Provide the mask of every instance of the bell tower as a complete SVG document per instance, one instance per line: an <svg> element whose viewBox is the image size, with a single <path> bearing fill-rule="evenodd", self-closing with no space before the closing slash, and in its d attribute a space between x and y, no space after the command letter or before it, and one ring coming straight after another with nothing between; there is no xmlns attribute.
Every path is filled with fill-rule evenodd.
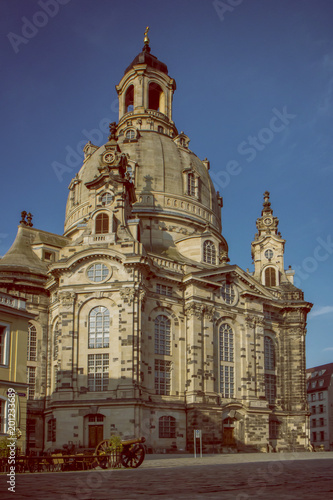
<svg viewBox="0 0 333 500"><path fill-rule="evenodd" d="M119 115L118 134L120 135L128 133L128 139L135 139L137 134L136 130L152 130L172 137L179 135L172 119L172 104L173 94L176 88L176 82L168 74L168 70L166 65L151 54L151 49L149 45L148 31L150 27L146 27L143 50L135 58L125 71L124 75L120 82L116 87L119 101ZM133 131L131 134L131 126Z"/></svg>
<svg viewBox="0 0 333 500"><path fill-rule="evenodd" d="M278 230L279 219L273 216L273 212L270 201L270 194L267 190L264 194L263 208L261 213L261 217L257 219L256 223L257 231L254 240L251 245L251 253L255 268L254 273L254 277L264 285L270 287L280 286L281 277L284 272L284 249L285 241Z"/></svg>

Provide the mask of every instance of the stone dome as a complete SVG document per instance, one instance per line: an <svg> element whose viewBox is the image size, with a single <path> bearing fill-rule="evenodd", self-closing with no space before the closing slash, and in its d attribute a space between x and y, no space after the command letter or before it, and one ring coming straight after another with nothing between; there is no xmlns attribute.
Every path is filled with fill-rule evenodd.
<svg viewBox="0 0 333 500"><path fill-rule="evenodd" d="M197 224L204 228L208 225L217 232L221 232L221 212L217 195L208 171L209 163L201 161L188 147L180 145L178 140L157 132L145 130L139 130L137 140L127 140L124 133L119 136L118 143L121 153L125 153L128 157L128 165L132 175L135 188L137 202L133 206L133 214L166 216L184 219L184 223ZM90 199L91 195L85 184L98 177L100 168L103 164L102 156L105 150L105 145L94 149L71 184L80 184L80 197L73 205L73 192L69 194L66 211L65 233L75 225L87 217L95 208ZM186 194L189 173L197 179L198 191L194 197Z"/></svg>

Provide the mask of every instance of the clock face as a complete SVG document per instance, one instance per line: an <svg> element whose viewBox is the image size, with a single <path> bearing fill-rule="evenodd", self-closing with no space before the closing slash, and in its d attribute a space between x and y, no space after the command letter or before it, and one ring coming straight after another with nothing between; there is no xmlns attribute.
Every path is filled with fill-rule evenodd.
<svg viewBox="0 0 333 500"><path fill-rule="evenodd" d="M111 163L115 160L115 156L114 153L110 152L108 152L104 154L103 159L106 163Z"/></svg>
<svg viewBox="0 0 333 500"><path fill-rule="evenodd" d="M268 217L264 219L264 224L266 225L270 225L272 223L272 219Z"/></svg>

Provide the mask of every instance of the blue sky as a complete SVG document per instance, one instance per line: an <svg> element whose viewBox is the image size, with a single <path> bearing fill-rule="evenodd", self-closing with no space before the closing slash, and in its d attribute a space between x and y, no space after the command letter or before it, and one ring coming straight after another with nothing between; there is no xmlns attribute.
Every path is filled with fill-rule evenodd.
<svg viewBox="0 0 333 500"><path fill-rule="evenodd" d="M333 169L333 32L332 27L333 5L330 0L228 0L216 2L200 0L126 0L1 0L0 7L1 93L2 97L1 130L1 194L0 255L4 254L13 242L22 209L33 213L35 227L62 234L68 185L80 167L82 146L88 139L101 144L108 140L101 124L117 120L117 97L115 88L125 69L142 48L144 28L149 24L152 53L168 65L169 73L177 82L172 115L179 131L183 130L191 139L190 148L202 159L206 157L210 160L212 177L224 199L223 218L223 234L228 241L231 263L252 270L251 245L256 230L255 221L260 215L264 190L270 190L273 212L280 220L279 229L286 240L285 265L297 269L297 285L304 290L306 299L315 304L308 322L307 347L307 363L309 367L333 361L333 218L332 203ZM55 163L65 165L67 170L57 176L53 167ZM271 121L282 114L280 121Z"/></svg>

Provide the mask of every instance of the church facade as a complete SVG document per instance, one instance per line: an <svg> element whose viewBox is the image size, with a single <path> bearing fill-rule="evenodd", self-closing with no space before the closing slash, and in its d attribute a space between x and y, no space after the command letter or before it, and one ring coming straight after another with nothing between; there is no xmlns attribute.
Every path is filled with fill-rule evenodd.
<svg viewBox="0 0 333 500"><path fill-rule="evenodd" d="M209 160L200 160L189 148L189 139L183 132L179 133L172 119L172 100L176 85L165 64L152 55L146 34L143 50L128 67L116 88L119 99L119 122L110 124L109 142L100 147L88 142L84 149L85 158L82 167L70 183L63 236L34 228L29 214L23 213L15 242L0 262L0 290L26 299L28 312L34 314L27 333L37 341L33 357L28 353L28 448L32 450L51 450L74 444L81 448L92 448L114 433L124 438L144 436L150 450L193 450L193 430L201 429L204 449L209 452L231 449L266 451L270 449L284 450L307 449L309 445L309 425L306 389L305 348L306 318L311 306L304 298L302 291L293 285L293 271L284 269L284 240L278 230L278 220L273 214L268 191L264 195L263 206L252 248L254 272L247 272L229 263L227 242L222 235L222 198L216 192L209 174Z"/></svg>

